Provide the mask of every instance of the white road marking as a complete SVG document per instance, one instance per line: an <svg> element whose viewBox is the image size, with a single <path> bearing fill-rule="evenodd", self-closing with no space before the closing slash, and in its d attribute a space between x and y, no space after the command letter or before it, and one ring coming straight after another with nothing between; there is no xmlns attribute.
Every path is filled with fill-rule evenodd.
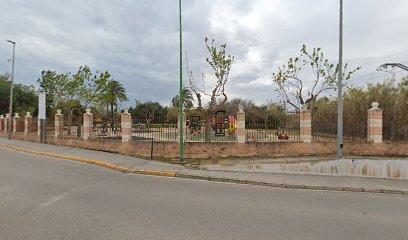
<svg viewBox="0 0 408 240"><path fill-rule="evenodd" d="M72 190L66 192L60 195L56 196L52 198L48 201L41 204L40 203L40 207L47 207L60 200L64 198L68 195L74 192L75 190L76 192L76 189L72 189Z"/></svg>

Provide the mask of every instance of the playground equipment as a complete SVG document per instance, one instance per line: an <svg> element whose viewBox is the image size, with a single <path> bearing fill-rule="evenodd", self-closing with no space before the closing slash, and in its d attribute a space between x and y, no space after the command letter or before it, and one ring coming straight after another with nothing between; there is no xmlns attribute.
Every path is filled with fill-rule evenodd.
<svg viewBox="0 0 408 240"><path fill-rule="evenodd" d="M253 134L252 136L248 135L247 134L245 142L248 143L255 143L256 142L256 138Z"/></svg>
<svg viewBox="0 0 408 240"><path fill-rule="evenodd" d="M231 115L228 117L229 133L230 135L234 134L236 131L238 126L237 121L235 118L235 116Z"/></svg>
<svg viewBox="0 0 408 240"><path fill-rule="evenodd" d="M215 136L225 136L225 126L228 122L227 118L226 117L226 111L224 110L220 110L215 113Z"/></svg>
<svg viewBox="0 0 408 240"><path fill-rule="evenodd" d="M281 140L289 140L289 138L288 134L283 132L279 130L277 131L276 132L276 136L278 136L278 139Z"/></svg>
<svg viewBox="0 0 408 240"><path fill-rule="evenodd" d="M203 121L201 120L201 116L194 115L192 116L191 116L187 126L188 127L190 128L190 133L194 136L201 133L201 128L203 125Z"/></svg>

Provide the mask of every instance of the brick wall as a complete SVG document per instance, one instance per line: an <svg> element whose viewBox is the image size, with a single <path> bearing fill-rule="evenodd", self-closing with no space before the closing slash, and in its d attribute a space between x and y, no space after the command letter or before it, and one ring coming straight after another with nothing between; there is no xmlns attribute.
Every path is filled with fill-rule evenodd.
<svg viewBox="0 0 408 240"><path fill-rule="evenodd" d="M297 156L320 155L331 155L336 153L336 143L253 143L249 144L243 143L209 143L197 142L191 143L187 142L185 145L185 159L192 159L215 158L238 157L284 157ZM140 142L136 141L126 142L111 140L113 141L106 140L102 141L96 140L84 140L80 138L56 138L49 136L47 142L51 144L69 146L118 153L131 156L135 156L149 158L151 153L151 142ZM344 147L344 154L356 156L408 156L408 145L405 143L356 143L348 144L346 143ZM153 145L153 152L154 158L179 159L179 147L178 143L173 143L155 142ZM39 142L39 137L36 135L25 135L21 133L14 133L13 138L18 139ZM6 133L2 131L0 136L6 137Z"/></svg>

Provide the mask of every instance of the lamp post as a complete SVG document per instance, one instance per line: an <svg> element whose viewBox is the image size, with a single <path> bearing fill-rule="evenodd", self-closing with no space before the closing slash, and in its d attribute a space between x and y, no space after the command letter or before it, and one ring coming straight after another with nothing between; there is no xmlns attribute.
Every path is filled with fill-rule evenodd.
<svg viewBox="0 0 408 240"><path fill-rule="evenodd" d="M9 111L10 115L8 124L9 128L8 135L8 139L11 139L12 131L12 125L13 107L13 90L14 72L15 54L15 48L16 42L9 40L5 40L8 42L12 44L13 46L13 52L11 68L11 72L10 79L11 83L10 90Z"/></svg>
<svg viewBox="0 0 408 240"><path fill-rule="evenodd" d="M377 71L381 71L385 70L389 67L393 68L397 67L403 70L408 71L408 67L400 63L387 63L380 65L377 69Z"/></svg>
<svg viewBox="0 0 408 240"><path fill-rule="evenodd" d="M337 145L338 159L342 159L343 157L343 104L342 91L343 83L342 85L343 79L343 62L342 64L343 56L343 0L340 0L340 8L339 35L339 53L338 74L338 118L337 139Z"/></svg>
<svg viewBox="0 0 408 240"><path fill-rule="evenodd" d="M183 89L182 68L182 27L181 6L181 0L179 0L179 32L180 52L180 75L179 104L180 124L179 128L180 138L180 162L184 162L184 148L183 127L184 129L183 122Z"/></svg>

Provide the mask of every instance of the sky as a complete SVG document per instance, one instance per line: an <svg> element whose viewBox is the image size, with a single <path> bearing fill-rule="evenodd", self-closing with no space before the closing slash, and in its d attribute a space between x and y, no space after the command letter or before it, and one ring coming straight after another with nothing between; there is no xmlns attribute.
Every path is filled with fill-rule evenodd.
<svg viewBox="0 0 408 240"><path fill-rule="evenodd" d="M17 42L16 53L15 82L34 85L42 70L54 70L59 73L74 72L82 65L89 65L93 71L108 71L126 87L130 101L124 105L134 104L134 99L157 101L168 106L173 96L178 95L179 81L179 43L178 0L123 0L119 1L97 0L0 0L0 74L10 72L11 45L4 40L9 39ZM183 57L188 56L189 67L196 81L201 84L201 75L205 76L207 90L212 88L213 76L205 60L208 56L204 38L214 39L217 45L227 43L227 53L235 57L226 91L230 98L237 97L254 100L258 104L273 100L277 101L279 97L271 77L280 65L285 64L289 57L297 56L303 44L311 48L320 46L329 60L337 64L338 56L338 32L339 0L183 0L182 12L183 24ZM408 33L406 29L408 0L344 0L344 61L352 67L362 66L361 70L352 77L349 84L353 86L361 86L391 77L391 73L375 71L378 66L386 62L397 62L408 64ZM184 58L183 75L185 86L189 85ZM403 71L395 70L396 78L405 76Z"/></svg>

